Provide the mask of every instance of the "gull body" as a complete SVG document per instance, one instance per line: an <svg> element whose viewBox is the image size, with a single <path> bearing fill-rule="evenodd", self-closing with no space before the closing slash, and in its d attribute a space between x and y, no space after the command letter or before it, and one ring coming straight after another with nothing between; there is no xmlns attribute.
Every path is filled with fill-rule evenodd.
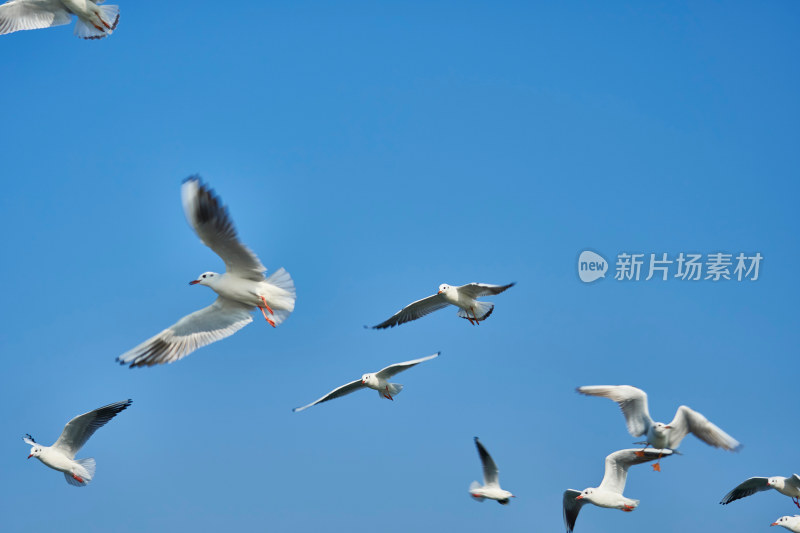
<svg viewBox="0 0 800 533"><path fill-rule="evenodd" d="M690 432L709 445L736 452L741 446L739 442L712 423L700 413L684 405L679 407L672 421L668 424L656 422L650 417L646 394L643 390L627 385L618 385L610 386L580 386L577 391L583 394L608 398L618 403L625 417L629 433L635 437L646 435L646 444L658 449L677 449L684 437ZM654 469L659 471L659 464L655 463Z"/></svg>
<svg viewBox="0 0 800 533"><path fill-rule="evenodd" d="M626 482L627 473L630 466L659 459L672 454L672 451L659 449L646 448L642 450L626 449L617 451L607 456L605 460L605 470L603 479L599 487L590 487L581 491L569 489L563 493L563 514L565 526L568 533L573 531L577 517L583 505L590 503L599 507L617 509L627 512L633 511L641 501L625 497L623 493Z"/></svg>
<svg viewBox="0 0 800 533"><path fill-rule="evenodd" d="M231 335L252 321L251 310L260 309L267 323L274 327L280 325L294 309L296 294L293 279L282 267L268 277L263 276L266 269L256 255L240 241L226 208L212 190L203 184L198 177L193 176L184 181L181 190L182 202L187 220L200 239L225 262L227 272L219 273L210 271L202 274L188 284L208 286L218 294L216 301L209 306L185 316L176 323L117 358L118 362L134 367L176 362L199 348Z"/></svg>
<svg viewBox="0 0 800 533"><path fill-rule="evenodd" d="M67 24L71 23L71 15L76 15L78 19L74 31L76 36L86 39L98 39L111 35L119 22L119 7L115 5L101 6L104 0L10 0L0 6L0 35L22 30L37 29Z"/></svg>
<svg viewBox="0 0 800 533"><path fill-rule="evenodd" d="M482 463L484 484L482 486L478 481L473 481L469 489L470 495L476 500L481 502L485 499L492 499L503 505L507 505L512 497L515 497L512 493L501 488L499 482L499 471L494 461L480 441L478 437L474 437L474 441Z"/></svg>
<svg viewBox="0 0 800 533"><path fill-rule="evenodd" d="M467 320L473 325L477 325L490 316L494 308L494 304L477 300L478 297L499 294L516 284L512 283L505 285L494 285L479 283L471 283L463 286L440 285L437 293L409 304L385 321L373 327L373 329L381 329L393 327L411 321L418 319L434 311L453 305L459 308L458 316Z"/></svg>
<svg viewBox="0 0 800 533"><path fill-rule="evenodd" d="M793 516L783 516L778 519L774 522L769 525L773 526L781 526L785 528L794 533L800 533L800 515L795 515Z"/></svg>
<svg viewBox="0 0 800 533"><path fill-rule="evenodd" d="M784 495L791 497L796 506L800 507L800 476L794 473L792 477L773 476L768 478L764 477L753 477L743 482L724 496L720 503L724 505L737 500L751 495L757 492L774 489Z"/></svg>
<svg viewBox="0 0 800 533"><path fill-rule="evenodd" d="M351 393L364 388L369 388L378 391L379 396L393 401L393 396L399 394L403 388L402 384L388 382L391 377L420 363L426 361L433 359L439 356L441 352L421 358L391 365L377 372L363 374L361 378L341 386L315 401L302 407L294 408L292 412L299 412L320 403L344 396Z"/></svg>
<svg viewBox="0 0 800 533"><path fill-rule="evenodd" d="M77 416L68 422L58 440L51 446L45 446L38 443L28 434L22 440L32 446L28 459L35 457L48 467L64 473L66 481L70 484L76 486L85 486L93 479L95 471L95 462L94 458L80 459L75 459L75 455L91 436L98 429L131 404L132 400L120 401Z"/></svg>

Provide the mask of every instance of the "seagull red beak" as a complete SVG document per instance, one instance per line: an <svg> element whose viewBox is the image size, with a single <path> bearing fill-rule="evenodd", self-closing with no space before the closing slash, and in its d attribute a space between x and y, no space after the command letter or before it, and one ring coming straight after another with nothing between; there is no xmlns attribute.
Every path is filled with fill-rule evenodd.
<svg viewBox="0 0 800 533"><path fill-rule="evenodd" d="M579 495L574 499L578 500L583 499L583 495Z"/></svg>
<svg viewBox="0 0 800 533"><path fill-rule="evenodd" d="M664 426L665 429L672 429L672 426L668 425Z"/></svg>
<svg viewBox="0 0 800 533"><path fill-rule="evenodd" d="M189 282L189 285L194 285L199 283L201 281L199 280L194 280Z"/></svg>
<svg viewBox="0 0 800 533"><path fill-rule="evenodd" d="M27 458L28 459L30 459L33 455L34 454L30 454Z"/></svg>
<svg viewBox="0 0 800 533"><path fill-rule="evenodd" d="M439 290L437 293L438 294L440 294L444 291Z"/></svg>
<svg viewBox="0 0 800 533"><path fill-rule="evenodd" d="M774 522L769 525L774 526L778 525L778 523L776 522Z"/></svg>

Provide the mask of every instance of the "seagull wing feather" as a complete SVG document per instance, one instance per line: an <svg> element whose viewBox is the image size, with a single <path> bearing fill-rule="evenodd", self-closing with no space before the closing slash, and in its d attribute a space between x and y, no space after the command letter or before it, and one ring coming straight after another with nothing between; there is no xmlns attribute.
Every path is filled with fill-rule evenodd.
<svg viewBox="0 0 800 533"><path fill-rule="evenodd" d="M436 294L411 303L402 309L385 321L373 327L373 329L382 329L395 326L418 319L432 312L443 308L450 305L441 294Z"/></svg>
<svg viewBox="0 0 800 533"><path fill-rule="evenodd" d="M728 450L734 451L738 450L741 446L739 442L710 421L700 413L686 406L680 406L678 409L674 418L670 423L671 428L670 435L670 445L673 449L678 447L683 438L689 433L693 433L698 438L710 445Z"/></svg>
<svg viewBox="0 0 800 533"><path fill-rule="evenodd" d="M98 429L103 426L120 412L127 408L133 402L129 398L128 400L110 404L78 416L68 422L53 447L63 451L71 460L75 455L94 433Z"/></svg>
<svg viewBox="0 0 800 533"><path fill-rule="evenodd" d="M608 398L618 403L625 417L628 431L631 435L636 437L645 434L653 422L649 414L646 393L642 390L632 386L624 385L608 386L603 385L599 386L585 386L575 389L581 394Z"/></svg>
<svg viewBox="0 0 800 533"><path fill-rule="evenodd" d="M429 356L388 366L375 373L377 377L385 380L390 378L397 374L414 366L422 362L424 362L439 356L441 352L436 352L438 353Z"/></svg>
<svg viewBox="0 0 800 533"><path fill-rule="evenodd" d="M199 178L193 176L184 181L181 192L185 215L189 223L202 241L225 261L226 271L247 279L261 282L264 278L263 273L266 269L255 254L247 247L239 241L236 231L227 209L213 191L201 182Z"/></svg>
<svg viewBox="0 0 800 533"><path fill-rule="evenodd" d="M0 5L0 35L23 30L38 29L68 24L72 21L70 14L59 0L12 0Z"/></svg>
<svg viewBox="0 0 800 533"><path fill-rule="evenodd" d="M355 380L347 384L341 386L322 397L311 403L302 407L294 408L292 412L299 412L317 404L347 395L358 390L366 387L360 379L359 380Z"/></svg>

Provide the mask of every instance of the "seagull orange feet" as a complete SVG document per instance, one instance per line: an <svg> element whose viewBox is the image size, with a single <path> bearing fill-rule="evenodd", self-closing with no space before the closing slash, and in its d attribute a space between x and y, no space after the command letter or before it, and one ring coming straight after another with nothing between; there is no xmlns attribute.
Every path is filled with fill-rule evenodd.
<svg viewBox="0 0 800 533"><path fill-rule="evenodd" d="M84 483L84 479L83 479L79 476L73 473L72 476L75 480L81 483Z"/></svg>
<svg viewBox="0 0 800 533"><path fill-rule="evenodd" d="M389 393L388 385L385 389L386 392L383 394L384 398L388 399L393 401L393 398Z"/></svg>
<svg viewBox="0 0 800 533"><path fill-rule="evenodd" d="M625 505L621 510L624 512L631 512L635 509L634 508L633 506Z"/></svg>

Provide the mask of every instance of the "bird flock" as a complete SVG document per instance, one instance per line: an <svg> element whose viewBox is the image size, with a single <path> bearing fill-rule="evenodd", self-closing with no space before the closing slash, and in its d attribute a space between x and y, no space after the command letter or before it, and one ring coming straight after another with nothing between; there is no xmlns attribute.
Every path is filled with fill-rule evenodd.
<svg viewBox="0 0 800 533"><path fill-rule="evenodd" d="M225 273L204 272L188 284L207 286L218 295L213 303L180 319L176 323L119 356L116 361L131 368L177 362L200 348L234 334L253 320L251 313L258 308L267 324L274 328L282 324L294 310L296 297L294 282L287 271L280 267L270 276L257 256L239 240L227 209L213 191L194 175L183 182L181 194L185 217L200 239L225 262ZM606 456L604 475L599 485L581 490L567 489L563 494L563 519L567 533L574 531L579 512L585 504L631 512L638 507L640 501L623 495L629 467L651 462L654 470L659 472L661 459L680 453L676 450L689 432L709 445L731 451L739 451L741 444L698 412L681 405L670 423L656 422L650 417L646 392L628 385L578 386L577 393L606 398L618 403L631 436L644 438L640 448L621 449ZM72 14L78 18L73 33L82 39L100 39L111 35L117 27L120 17L119 6L102 6L103 0L10 0L0 6L0 34L70 24ZM34 457L50 468L62 472L69 485L86 487L95 477L96 465L94 458L76 459L76 455L96 431L132 404L132 399L106 405L77 416L67 423L58 439L50 446L39 445L29 433L22 440L31 446L28 459ZM494 304L477 299L502 293L515 284L495 285L480 283L471 283L459 286L440 284L437 293L411 303L371 329L392 328L420 318L451 305L458 307L457 315L476 327L493 313ZM376 390L380 398L392 400L402 391L403 385L388 381L399 373L438 357L441 351L432 355L391 365L342 385L309 404L291 410L296 413L365 388ZM790 477L751 477L727 493L719 503L725 505L762 491L773 489L791 498L794 505L800 508L800 476L794 474ZM473 439L482 465L483 484L473 480L469 487L469 495L479 503L489 498L505 506L516 496L500 487L498 467L479 438ZM770 524L800 533L800 515L780 517Z"/></svg>

